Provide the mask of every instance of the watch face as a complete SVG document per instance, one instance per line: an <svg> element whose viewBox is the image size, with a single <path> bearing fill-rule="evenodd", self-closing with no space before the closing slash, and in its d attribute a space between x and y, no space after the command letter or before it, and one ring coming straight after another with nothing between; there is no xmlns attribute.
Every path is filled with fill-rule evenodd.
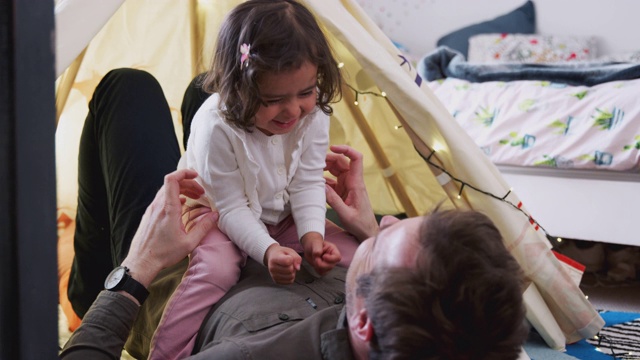
<svg viewBox="0 0 640 360"><path fill-rule="evenodd" d="M123 267L116 267L110 274L107 278L105 282L105 288L108 289L112 289L120 283L126 272L126 269Z"/></svg>

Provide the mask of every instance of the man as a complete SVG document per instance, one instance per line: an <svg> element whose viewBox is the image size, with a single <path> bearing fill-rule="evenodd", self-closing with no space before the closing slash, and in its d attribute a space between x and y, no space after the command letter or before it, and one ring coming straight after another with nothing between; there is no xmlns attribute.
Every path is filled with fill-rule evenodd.
<svg viewBox="0 0 640 360"><path fill-rule="evenodd" d="M262 264L248 262L240 281L212 310L202 325L192 359L241 359L249 358L270 359L429 358L466 359L516 359L526 335L519 266L502 245L500 234L488 218L476 212L449 211L400 221L391 217L384 217L378 230L364 185L361 154L346 146L333 146L327 160L327 168L338 180L328 181L327 201L336 211L345 229L363 240L348 270L336 268L321 278L306 264L298 273L294 284L286 286L274 285ZM143 216L123 265L128 267L130 276L146 288L161 270L183 259L214 224L216 215L212 213L194 214L193 228L187 233L182 225L179 193L196 199L203 190L194 180L196 173L181 170L165 177L164 184ZM61 358L118 358L139 310L139 300L124 291L102 291L61 354ZM106 76L99 87L113 89L118 87L112 83L125 75ZM148 77L133 72L137 84ZM139 93L118 92L122 96L140 97Z"/></svg>

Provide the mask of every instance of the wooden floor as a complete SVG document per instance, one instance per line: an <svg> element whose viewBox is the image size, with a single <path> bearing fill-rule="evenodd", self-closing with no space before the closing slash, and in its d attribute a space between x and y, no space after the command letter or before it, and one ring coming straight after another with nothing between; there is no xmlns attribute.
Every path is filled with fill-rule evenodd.
<svg viewBox="0 0 640 360"><path fill-rule="evenodd" d="M640 313L640 247L623 247L616 245L575 240L567 240L562 245L557 247L556 250L587 266L586 271L583 275L580 287L596 309L604 309L613 311L634 312ZM616 268L621 271L611 271Z"/></svg>
<svg viewBox="0 0 640 360"><path fill-rule="evenodd" d="M588 273L584 275L580 286L582 290L596 309L604 309L613 311L632 312L640 313L640 280L629 280L622 282L616 282L608 281L600 274Z"/></svg>

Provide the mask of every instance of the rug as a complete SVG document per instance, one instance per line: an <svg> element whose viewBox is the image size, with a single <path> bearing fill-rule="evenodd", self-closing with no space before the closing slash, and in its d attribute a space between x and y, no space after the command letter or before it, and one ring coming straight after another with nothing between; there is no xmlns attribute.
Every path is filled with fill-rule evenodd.
<svg viewBox="0 0 640 360"><path fill-rule="evenodd" d="M605 322L605 326L595 338L584 339L576 343L568 345L564 353L550 349L538 334L532 331L528 340L524 347L531 360L571 360L575 359L586 360L640 360L640 313L634 313L610 311L599 311Z"/></svg>
<svg viewBox="0 0 640 360"><path fill-rule="evenodd" d="M599 311L605 322L605 326L598 335L593 338L583 340L575 344L567 346L567 353L580 359L609 360L640 360L640 314L636 313L632 313L609 311Z"/></svg>

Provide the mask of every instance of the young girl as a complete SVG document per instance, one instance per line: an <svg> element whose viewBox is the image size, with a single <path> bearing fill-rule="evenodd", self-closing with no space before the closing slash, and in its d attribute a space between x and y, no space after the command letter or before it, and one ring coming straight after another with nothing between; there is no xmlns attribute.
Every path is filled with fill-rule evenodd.
<svg viewBox="0 0 640 360"><path fill-rule="evenodd" d="M152 343L150 358L172 359L186 357L191 353L197 332L208 311L237 281L247 256L267 266L274 281L279 284L291 284L301 264L300 252L321 276L336 265L348 266L358 244L356 239L325 219L326 205L323 171L328 144L330 103L340 96L341 76L327 41L312 14L302 5L292 0L251 0L238 5L225 19L218 36L212 67L204 81L203 90L214 93L204 103L194 117L186 151L177 167L195 169L205 190L204 206L219 211L219 228L213 229L190 256L189 268L168 303Z"/></svg>

